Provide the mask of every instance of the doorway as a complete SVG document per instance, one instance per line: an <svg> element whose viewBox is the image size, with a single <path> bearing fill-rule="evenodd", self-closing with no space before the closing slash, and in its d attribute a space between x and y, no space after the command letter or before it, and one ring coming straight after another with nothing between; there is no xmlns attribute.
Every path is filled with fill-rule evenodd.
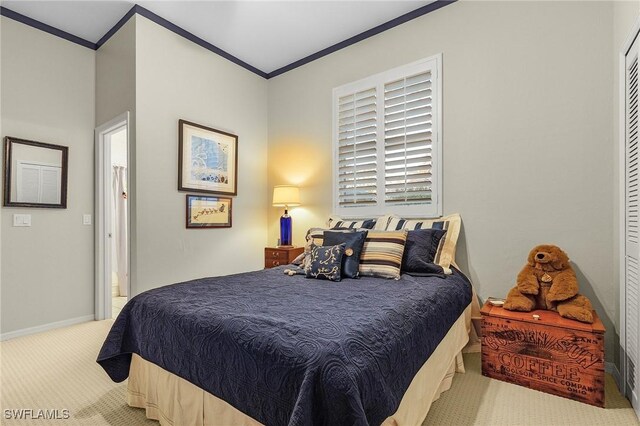
<svg viewBox="0 0 640 426"><path fill-rule="evenodd" d="M129 171L129 137L128 112L96 128L96 293L96 320L116 318L126 303L130 295L129 264Z"/></svg>

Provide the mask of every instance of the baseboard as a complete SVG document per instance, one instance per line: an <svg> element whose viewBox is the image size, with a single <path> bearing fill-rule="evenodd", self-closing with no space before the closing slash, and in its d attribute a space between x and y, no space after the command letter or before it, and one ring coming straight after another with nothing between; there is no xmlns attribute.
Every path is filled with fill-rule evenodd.
<svg viewBox="0 0 640 426"><path fill-rule="evenodd" d="M619 391L621 387L620 384L620 373L616 365L612 362L605 362L605 372L609 373L613 378L618 388Z"/></svg>
<svg viewBox="0 0 640 426"><path fill-rule="evenodd" d="M58 328L69 326L94 320L95 318L93 314L80 317L73 318L61 321L50 323L28 328L18 330L0 334L0 341L4 341L15 338L34 334Z"/></svg>

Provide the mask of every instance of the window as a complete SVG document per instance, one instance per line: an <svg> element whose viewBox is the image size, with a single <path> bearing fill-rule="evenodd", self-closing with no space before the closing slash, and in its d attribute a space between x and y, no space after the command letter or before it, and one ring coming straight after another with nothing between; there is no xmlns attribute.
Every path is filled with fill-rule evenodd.
<svg viewBox="0 0 640 426"><path fill-rule="evenodd" d="M334 154L334 212L347 216L365 216L392 213L408 216L433 217L442 215L440 113L441 98L440 71L441 57L438 55L336 88L333 92L334 120L333 136Z"/></svg>

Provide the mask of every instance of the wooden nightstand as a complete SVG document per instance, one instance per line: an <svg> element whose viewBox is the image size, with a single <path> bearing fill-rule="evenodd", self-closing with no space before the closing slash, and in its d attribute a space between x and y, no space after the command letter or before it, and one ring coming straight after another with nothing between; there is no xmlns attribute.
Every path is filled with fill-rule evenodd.
<svg viewBox="0 0 640 426"><path fill-rule="evenodd" d="M290 264L296 257L303 253L304 249L303 247L265 247L265 268L271 268L277 266Z"/></svg>

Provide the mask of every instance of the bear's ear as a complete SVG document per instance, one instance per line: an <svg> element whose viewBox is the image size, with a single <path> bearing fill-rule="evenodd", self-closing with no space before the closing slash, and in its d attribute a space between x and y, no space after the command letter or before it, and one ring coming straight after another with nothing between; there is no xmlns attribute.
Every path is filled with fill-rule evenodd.
<svg viewBox="0 0 640 426"><path fill-rule="evenodd" d="M534 258L535 255L537 251L535 247L534 249L530 251L527 261L529 265L533 267L535 265Z"/></svg>
<svg viewBox="0 0 640 426"><path fill-rule="evenodd" d="M557 270L561 270L565 268L569 265L569 259L566 253L559 248L555 247L554 253L556 258L556 260L552 262L552 267Z"/></svg>

